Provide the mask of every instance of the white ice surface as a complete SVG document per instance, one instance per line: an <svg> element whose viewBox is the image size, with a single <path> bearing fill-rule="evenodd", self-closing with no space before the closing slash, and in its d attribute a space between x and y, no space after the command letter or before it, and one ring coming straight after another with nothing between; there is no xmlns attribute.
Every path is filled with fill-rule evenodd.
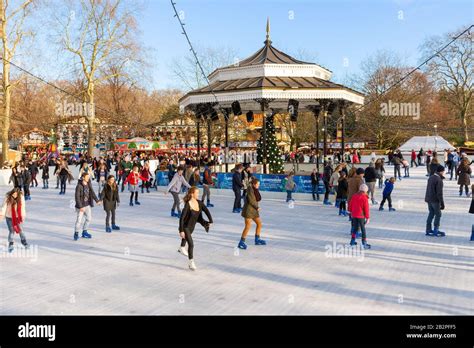
<svg viewBox="0 0 474 348"><path fill-rule="evenodd" d="M121 195L122 203L117 212L117 221L122 230L107 234L104 230L104 212L101 206L93 208L92 240L72 241L74 220L73 200L74 185L69 185L65 196L59 196L53 181L50 190L32 189L32 201L27 202L27 217L23 230L38 257L6 257L7 231L4 220L0 225L0 314L231 314L470 314L474 314L474 242L469 241L474 215L468 213L471 199L459 196L455 181L445 181L446 209L443 213L442 228L447 234L446 238L425 237L424 231L427 209L423 200L426 182L423 169L412 169L413 177L396 183L393 198L396 212L372 210L371 222L367 227L369 240L373 249L355 257L328 257L325 247L334 243L343 246L349 242L349 224L346 218L338 216L335 208L318 202L300 201L291 209L283 200L267 200L263 191L262 218L264 223L262 237L268 241L268 246L254 246L253 241L253 227L248 239L249 250L236 252L244 220L237 214L233 214L231 193L212 197L216 208L211 209L216 222L208 235L199 225L194 232L196 272L187 269L187 259L178 253L177 219L169 216L172 198L159 192L140 195L141 206L128 207L128 192ZM16 235L17 256L22 248ZM2 197L8 188L0 187ZM377 191L377 200L381 200L381 190Z"/></svg>

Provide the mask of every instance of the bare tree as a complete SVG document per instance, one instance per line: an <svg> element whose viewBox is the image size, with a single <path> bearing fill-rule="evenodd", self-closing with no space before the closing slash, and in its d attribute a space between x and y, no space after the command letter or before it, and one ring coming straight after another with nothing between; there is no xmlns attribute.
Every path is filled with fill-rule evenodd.
<svg viewBox="0 0 474 348"><path fill-rule="evenodd" d="M122 66L116 62L132 61L136 57L138 49L134 35L136 31L135 13L120 0L81 0L77 8L75 2L69 4L69 14L66 21L58 19L59 27L62 33L60 43L62 48L72 54L85 83L84 103L89 105L92 112L88 113L88 153L91 154L94 147L96 138L95 95L96 86L102 82L121 75L123 71L119 69L113 70L107 69L113 66L117 68Z"/></svg>
<svg viewBox="0 0 474 348"><path fill-rule="evenodd" d="M473 115L473 96L474 64L473 33L469 30L441 52L436 55L428 64L426 69L428 73L442 92L443 101L450 105L461 121L465 141L469 141L468 125L468 121ZM461 33L465 29L461 29L454 33L448 33L439 37L433 37L425 41L421 47L424 53L425 58L431 55L448 42Z"/></svg>
<svg viewBox="0 0 474 348"><path fill-rule="evenodd" d="M28 33L24 31L24 23L32 8L33 0L25 0L19 3L13 4L8 0L0 0L0 33L2 41L2 80L1 84L2 92L2 103L1 107L2 119L2 163L8 160L9 144L9 140L11 105L11 94L13 85L10 80L10 75L11 61L14 57L17 49L24 38Z"/></svg>
<svg viewBox="0 0 474 348"><path fill-rule="evenodd" d="M191 90L203 87L207 85L207 82L203 76L199 67L196 63L194 56L191 53L184 57L174 59L171 66L172 73L179 81L179 87L184 90ZM206 76L213 72L217 68L233 64L238 64L238 57L236 52L233 48L225 47L215 48L208 47L204 48L197 48L198 58L202 66Z"/></svg>

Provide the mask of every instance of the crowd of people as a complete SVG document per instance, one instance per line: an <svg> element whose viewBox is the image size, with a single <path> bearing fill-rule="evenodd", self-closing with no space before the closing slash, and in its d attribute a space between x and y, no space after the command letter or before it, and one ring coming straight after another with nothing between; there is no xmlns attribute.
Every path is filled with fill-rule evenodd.
<svg viewBox="0 0 474 348"><path fill-rule="evenodd" d="M195 270L193 233L197 222L208 232L214 219L209 208L213 208L210 188L214 186L214 166L218 155L197 157L195 153L155 156L145 154L116 154L95 158L84 155L23 161L11 168L10 182L14 187L6 195L0 215L6 219L9 232L8 239L10 253L14 250L13 235L18 234L24 247L29 246L22 228L26 215L26 201L31 200L31 187L38 187L38 177L42 179L43 189L49 189L50 177L50 166L55 168L51 171L60 195L65 195L67 187L74 179L70 166L78 166L79 174L74 194L76 217L73 238L76 242L81 238L89 239L93 236L88 230L92 217L93 204L102 205L105 212L105 232L110 233L121 228L116 224L116 210L120 203L120 195L128 188L130 207L142 205L137 196L158 188L158 171L164 171L169 181L164 193L172 195L171 217L179 218L178 230L181 241L178 252L188 258L190 270ZM464 191L467 197L471 195L469 191L472 163L466 155L450 150L446 152L444 164L439 163L437 153L429 150L425 152L421 148L419 152L411 151L409 163L399 151L389 153L387 165L384 158L372 157L367 167L361 165L357 158L347 162L334 156L324 160L322 174L316 167L310 175L313 200L319 201L321 185L324 193L323 205L335 205L339 216L350 217L350 245L355 246L359 237L365 250L372 247L367 241L366 225L369 224L371 206L378 206L378 211L384 211L387 202L389 212L396 212L392 200L397 181L402 180L401 167L405 168L403 178L410 178L409 168L425 165L428 178L425 198L428 208L428 215L425 232L427 236L443 237L447 234L440 230L441 212L445 207L443 196L444 172L458 180L460 197ZM232 178L232 189L234 193L232 212L242 215L244 222L244 229L236 247L243 250L247 249L246 239L253 221L255 225L255 245L266 245L266 241L261 238L262 222L260 216L260 182L252 173L250 162L234 166ZM295 173L290 172L285 181L286 202L294 202L293 194L297 187L294 177ZM382 199L380 203L376 200L376 190L382 190ZM387 175L387 166L393 166L393 175ZM156 167L152 170L150 160L156 160ZM335 196L334 202L330 202L330 194ZM183 208L181 197L184 193ZM474 213L472 204L470 211Z"/></svg>

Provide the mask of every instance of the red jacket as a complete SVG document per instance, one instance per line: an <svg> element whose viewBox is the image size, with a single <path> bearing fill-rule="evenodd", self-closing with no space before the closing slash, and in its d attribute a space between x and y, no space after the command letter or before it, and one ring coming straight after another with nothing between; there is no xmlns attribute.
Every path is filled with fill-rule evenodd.
<svg viewBox="0 0 474 348"><path fill-rule="evenodd" d="M366 194L362 192L357 192L357 193L353 195L350 201L349 200L348 210L351 214L351 217L356 218L365 218L369 219L370 217L368 198L367 194Z"/></svg>
<svg viewBox="0 0 474 348"><path fill-rule="evenodd" d="M141 176L147 180L144 181L148 181L150 179L151 175L151 174L149 170L150 169L143 168L140 173Z"/></svg>
<svg viewBox="0 0 474 348"><path fill-rule="evenodd" d="M140 174L133 171L131 171L129 175L127 177L124 183L124 185L128 183L129 183L132 185L138 185L140 179L144 181L147 181L147 179L140 175Z"/></svg>

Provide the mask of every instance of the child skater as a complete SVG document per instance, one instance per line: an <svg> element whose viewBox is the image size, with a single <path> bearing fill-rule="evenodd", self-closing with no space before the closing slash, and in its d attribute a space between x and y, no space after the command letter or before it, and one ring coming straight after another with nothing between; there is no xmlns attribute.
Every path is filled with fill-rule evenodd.
<svg viewBox="0 0 474 348"><path fill-rule="evenodd" d="M46 161L42 163L41 167L42 173L43 189L49 189L49 166L47 160Z"/></svg>
<svg viewBox="0 0 474 348"><path fill-rule="evenodd" d="M369 223L370 215L367 191L368 193L368 187L365 183L359 186L359 191L352 196L349 202L348 210L350 211L352 220L352 226L353 226L351 239L350 244L351 246L357 245L356 239L358 230L360 229L362 234L362 244L364 249L370 249L371 245L367 243L366 236L366 232L365 225Z"/></svg>
<svg viewBox="0 0 474 348"><path fill-rule="evenodd" d="M151 185L150 180L152 176L150 171L149 168L149 162L147 161L145 161L144 165L140 172L140 175L144 178L146 178L146 180L142 180L141 191L142 195L144 192L144 190L145 188L147 193L151 192L149 190L149 189Z"/></svg>
<svg viewBox="0 0 474 348"><path fill-rule="evenodd" d="M384 210L383 206L384 206L385 201L388 201L389 209L389 211L395 211L395 210L392 206L391 194L393 190L396 179L393 177L389 178L391 179L386 179L385 182L385 186L383 192L383 198L379 208L380 212Z"/></svg>
<svg viewBox="0 0 474 348"><path fill-rule="evenodd" d="M341 171L339 179L338 178L337 193L336 200L340 201L339 202L339 216L347 216L346 203L347 202L348 184L345 171Z"/></svg>
<svg viewBox="0 0 474 348"><path fill-rule="evenodd" d="M116 225L115 214L116 209L120 203L119 192L118 186L113 175L109 175L106 183L101 193L101 198L103 202L103 206L106 213L106 232L110 233L114 230L120 230L120 227ZM112 224L110 228L110 217Z"/></svg>
<svg viewBox="0 0 474 348"><path fill-rule="evenodd" d="M11 253L14 249L14 243L13 238L14 234L19 234L22 245L27 249L29 248L24 232L22 230L22 224L26 216L25 200L20 188L15 188L7 193L0 212L0 219L4 217L6 218L6 223L9 231L8 240L9 244L8 251Z"/></svg>
<svg viewBox="0 0 474 348"><path fill-rule="evenodd" d="M133 197L135 197L135 205L140 205L140 203L138 200L138 186L139 180L146 181L148 180L138 173L139 167L135 165L132 168L132 170L125 180L124 185L128 183L129 185L129 192L131 193L130 197L130 201L129 205L133 207Z"/></svg>
<svg viewBox="0 0 474 348"><path fill-rule="evenodd" d="M185 256L188 256L189 262L189 268L194 271L196 267L193 256L194 244L192 236L196 223L199 222L204 225L206 225L206 232L208 232L210 224L212 224L213 220L209 210L199 198L199 190L196 186L192 186L188 191L184 199L185 204L179 222L179 232L181 239L181 245L178 251ZM202 219L202 211L206 214L209 221L207 222ZM188 245L188 249L186 252L186 243Z"/></svg>

